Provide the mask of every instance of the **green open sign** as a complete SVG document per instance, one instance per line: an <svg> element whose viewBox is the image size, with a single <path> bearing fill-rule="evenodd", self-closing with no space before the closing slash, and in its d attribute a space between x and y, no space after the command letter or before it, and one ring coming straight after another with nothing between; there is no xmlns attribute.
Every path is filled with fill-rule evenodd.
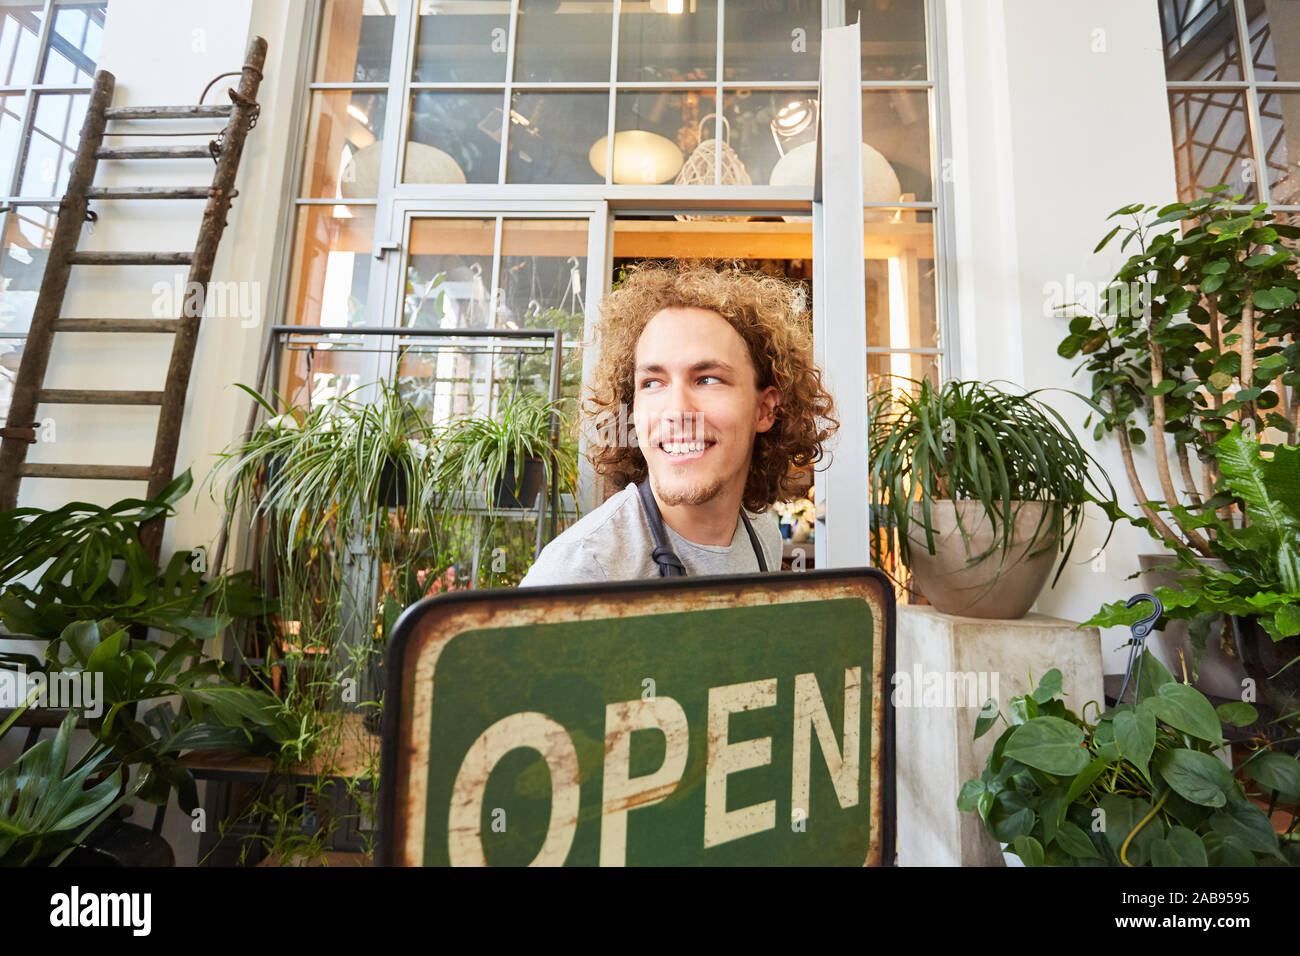
<svg viewBox="0 0 1300 956"><path fill-rule="evenodd" d="M890 863L893 852L892 723L887 678L893 665L893 594L885 578L869 568L781 575L725 576L443 595L414 605L398 623L390 646L381 808L381 862L403 865L810 865Z"/></svg>

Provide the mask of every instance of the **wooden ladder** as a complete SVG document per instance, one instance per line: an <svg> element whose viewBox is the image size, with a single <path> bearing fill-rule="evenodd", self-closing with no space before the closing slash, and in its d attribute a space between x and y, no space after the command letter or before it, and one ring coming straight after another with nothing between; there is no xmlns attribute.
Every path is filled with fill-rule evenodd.
<svg viewBox="0 0 1300 956"><path fill-rule="evenodd" d="M148 497L154 498L173 480L183 413L203 309L186 308L184 295L176 319L61 318L64 300L72 266L188 265L187 290L206 290L232 198L237 194L233 187L248 131L256 124L260 108L256 100L267 49L266 41L258 36L249 43L237 90L227 90L232 103L194 106L111 107L116 78L108 71L97 71L65 195L61 201L44 273L14 388L7 424L0 432L0 509L15 508L21 478L108 479L148 482ZM27 463L27 448L36 441L38 405L156 406L160 409L152 460L149 466ZM43 387L54 337L56 332L101 333L156 333L173 335L171 356L163 391L54 389ZM98 217L89 211L90 200L207 199L194 252L77 252L83 223ZM210 187L97 187L93 184L99 160L198 159L216 160ZM107 124L113 121L229 118L221 134L208 145L156 146L103 146ZM162 518L146 523L140 538L155 561L161 550Z"/></svg>

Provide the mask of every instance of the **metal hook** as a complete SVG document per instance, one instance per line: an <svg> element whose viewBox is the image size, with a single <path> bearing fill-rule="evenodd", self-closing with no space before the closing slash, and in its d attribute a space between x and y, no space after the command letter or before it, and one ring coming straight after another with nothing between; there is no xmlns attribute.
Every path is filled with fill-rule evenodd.
<svg viewBox="0 0 1300 956"><path fill-rule="evenodd" d="M1153 612L1130 625L1130 653L1123 684L1116 699L1117 705L1122 703L1129 684L1130 679L1134 679L1133 703L1137 704L1140 698L1140 683L1145 647L1145 641L1164 612L1163 603L1152 594L1140 593L1129 598L1126 603L1127 608L1143 602L1150 602L1153 606ZM1132 677L1135 663L1137 670L1136 678Z"/></svg>

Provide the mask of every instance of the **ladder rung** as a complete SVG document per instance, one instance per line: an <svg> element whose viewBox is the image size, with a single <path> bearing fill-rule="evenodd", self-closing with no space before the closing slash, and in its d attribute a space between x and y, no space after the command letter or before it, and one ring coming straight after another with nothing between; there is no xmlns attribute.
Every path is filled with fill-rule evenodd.
<svg viewBox="0 0 1300 956"><path fill-rule="evenodd" d="M39 463L25 462L20 469L22 477L43 478L91 479L118 480L134 480L147 481L150 477L150 468L146 466L127 466Z"/></svg>
<svg viewBox="0 0 1300 956"><path fill-rule="evenodd" d="M70 254L67 261L75 265L190 265L194 254L187 252L75 252Z"/></svg>
<svg viewBox="0 0 1300 956"><path fill-rule="evenodd" d="M88 332L97 333L101 332L150 333L172 333L176 331L177 320L152 318L148 319L83 318L59 318L53 327L56 332Z"/></svg>
<svg viewBox="0 0 1300 956"><path fill-rule="evenodd" d="M38 394L38 402L46 404L113 405L161 405L164 393L160 391L85 389L42 389Z"/></svg>
<svg viewBox="0 0 1300 956"><path fill-rule="evenodd" d="M218 118L231 116L233 108L233 104L210 104L206 105L160 106L135 106L109 107L105 112L107 120L168 119L195 118Z"/></svg>
<svg viewBox="0 0 1300 956"><path fill-rule="evenodd" d="M149 146L103 147L96 151L97 159L125 160L142 159L154 159L211 158L211 153L208 146L196 144L179 146Z"/></svg>
<svg viewBox="0 0 1300 956"><path fill-rule="evenodd" d="M87 196L91 199L124 200L135 199L207 199L211 191L210 187L92 187L87 190Z"/></svg>

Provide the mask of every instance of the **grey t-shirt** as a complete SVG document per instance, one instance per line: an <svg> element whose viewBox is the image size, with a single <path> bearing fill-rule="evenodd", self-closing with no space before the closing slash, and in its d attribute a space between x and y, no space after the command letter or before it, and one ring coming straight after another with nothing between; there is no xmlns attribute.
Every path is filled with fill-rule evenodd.
<svg viewBox="0 0 1300 956"><path fill-rule="evenodd" d="M653 578L660 576L651 554L654 546L635 485L631 483L547 544L519 585L537 586ZM730 546L701 545L687 540L665 524L667 540L684 565L688 576L751 573L760 571L749 536L739 518ZM770 508L759 515L747 511L765 556L769 572L781 570L782 542L777 517Z"/></svg>

